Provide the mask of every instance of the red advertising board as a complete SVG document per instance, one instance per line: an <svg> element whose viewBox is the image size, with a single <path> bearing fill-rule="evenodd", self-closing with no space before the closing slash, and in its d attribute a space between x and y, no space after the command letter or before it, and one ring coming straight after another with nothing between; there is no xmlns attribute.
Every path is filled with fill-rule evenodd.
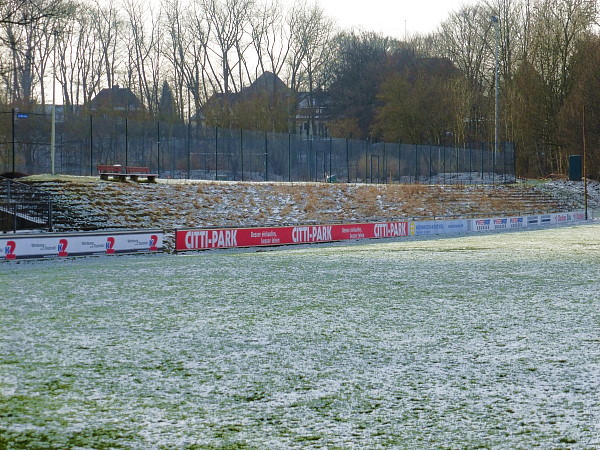
<svg viewBox="0 0 600 450"><path fill-rule="evenodd" d="M382 223L346 224L324 225L308 225L292 227L234 228L182 230L176 231L176 251L183 251L222 248L269 246L312 243L374 238L402 237L408 235L408 222L385 222Z"/></svg>

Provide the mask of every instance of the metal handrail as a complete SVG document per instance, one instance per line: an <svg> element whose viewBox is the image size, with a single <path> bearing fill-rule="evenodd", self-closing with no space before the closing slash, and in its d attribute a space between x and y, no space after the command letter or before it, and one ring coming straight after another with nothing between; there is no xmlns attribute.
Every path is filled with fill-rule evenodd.
<svg viewBox="0 0 600 450"><path fill-rule="evenodd" d="M0 231L5 232L11 231L15 232L22 229L32 229L47 228L50 232L53 227L52 213L53 209L53 195L33 188L23 183L17 182L11 179L0 177Z"/></svg>
<svg viewBox="0 0 600 450"><path fill-rule="evenodd" d="M0 176L0 199L20 201L30 199L36 201L52 201L52 195L48 193L38 190L26 184L6 178Z"/></svg>

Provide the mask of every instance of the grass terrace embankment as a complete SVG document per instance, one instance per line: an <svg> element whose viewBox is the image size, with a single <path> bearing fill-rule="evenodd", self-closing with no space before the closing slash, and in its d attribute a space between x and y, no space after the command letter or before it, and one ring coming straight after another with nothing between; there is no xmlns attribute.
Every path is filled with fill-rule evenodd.
<svg viewBox="0 0 600 450"><path fill-rule="evenodd" d="M95 177L49 176L32 176L22 180L55 194L55 228L60 231L123 228L161 228L167 230L188 227L272 225L390 220L452 216L487 216L505 213L535 213L564 211L583 208L582 183L574 184L550 182L545 183L486 186L452 185L379 185L359 184L214 182L193 180L159 180L157 184L106 182ZM600 198L597 182L590 191Z"/></svg>

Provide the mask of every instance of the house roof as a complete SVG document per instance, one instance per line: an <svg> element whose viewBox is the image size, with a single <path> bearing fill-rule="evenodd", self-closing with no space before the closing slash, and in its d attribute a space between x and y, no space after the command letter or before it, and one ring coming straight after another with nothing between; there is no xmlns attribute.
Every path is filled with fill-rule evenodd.
<svg viewBox="0 0 600 450"><path fill-rule="evenodd" d="M207 102L209 104L223 104L226 97L229 104L234 104L248 99L254 96L262 94L267 94L270 96L277 95L291 96L292 92L278 76L272 73L267 71L260 76L252 83L248 86L244 88L239 92L235 93L230 92L226 95L223 93L218 92L214 93Z"/></svg>
<svg viewBox="0 0 600 450"><path fill-rule="evenodd" d="M250 96L255 94L267 92L267 93L272 94L278 93L281 94L286 94L290 92L290 90L282 80L277 75L267 71L260 76L250 85L242 90L241 94L245 96Z"/></svg>
<svg viewBox="0 0 600 450"><path fill-rule="evenodd" d="M126 88L122 88L115 84L112 88L106 88L101 90L91 101L91 110L128 110L135 111L144 109L142 103L130 89Z"/></svg>

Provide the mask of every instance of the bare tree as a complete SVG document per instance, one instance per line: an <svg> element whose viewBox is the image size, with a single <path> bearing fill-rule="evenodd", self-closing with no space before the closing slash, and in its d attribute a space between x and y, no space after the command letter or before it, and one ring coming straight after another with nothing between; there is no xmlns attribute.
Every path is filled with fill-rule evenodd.
<svg viewBox="0 0 600 450"><path fill-rule="evenodd" d="M259 5L251 21L252 29L252 42L258 58L258 63L257 68L260 68L261 74L255 72L254 77L257 78L263 73L268 71L279 77L287 62L287 58L290 51L290 32L285 19L283 8L278 0L273 0L270 2Z"/></svg>
<svg viewBox="0 0 600 450"><path fill-rule="evenodd" d="M93 95L100 87L105 67L106 57L97 30L95 10L87 11L81 6L70 31L57 36L64 42L58 48L59 71L65 105L74 105L89 104Z"/></svg>
<svg viewBox="0 0 600 450"><path fill-rule="evenodd" d="M209 37L215 47L209 47L213 54L217 58L221 68L220 78L218 84L225 96L226 102L229 93L238 91L244 81L240 66L244 62L240 59L244 56L242 50L245 46L241 42L247 31L253 0L201 0L207 22L211 31ZM234 72L237 67L239 76L234 76Z"/></svg>
<svg viewBox="0 0 600 450"><path fill-rule="evenodd" d="M497 17L499 26L499 65L501 77L505 82L509 82L512 78L520 63L526 59L526 45L528 33L527 21L530 0L486 0L484 4L484 9L488 15ZM488 35L489 43L489 54L493 54L494 36Z"/></svg>
<svg viewBox="0 0 600 450"><path fill-rule="evenodd" d="M106 82L105 87L112 88L115 83L117 68L120 63L120 49L118 44L120 35L123 31L125 25L124 21L113 0L108 0L106 3L99 0L95 0L94 8L90 12L91 21L94 28L94 36L98 42L100 56L103 64L103 74Z"/></svg>
<svg viewBox="0 0 600 450"><path fill-rule="evenodd" d="M531 51L530 56L533 63L547 83L551 86L558 104L562 103L569 89L569 66L577 45L587 34L595 23L598 12L597 2L593 0L540 0L535 7L533 34L530 45Z"/></svg>
<svg viewBox="0 0 600 450"><path fill-rule="evenodd" d="M63 19L67 20L74 7L68 0L5 0L0 5L0 40L8 54L0 62L0 73L6 82L8 100L13 103L17 102L28 104L35 100L35 86L40 84L42 97L44 97L43 84L37 82L43 80L48 58L49 47L48 42L48 35L59 26L59 22Z"/></svg>
<svg viewBox="0 0 600 450"><path fill-rule="evenodd" d="M212 92L218 91L223 92L222 84L219 79L219 69L213 62L209 56L209 48L213 24L208 19L200 3L197 3L197 8L193 8L189 15L190 19L187 23L187 27L190 33L190 41L188 47L188 51L191 58L192 64L188 66L188 82L193 91L196 96L196 106L198 107L202 102L202 100L206 100ZM204 0L196 0L201 2Z"/></svg>
<svg viewBox="0 0 600 450"><path fill-rule="evenodd" d="M534 21L532 27L532 34L529 57L533 67L547 88L545 99L545 113L542 119L544 127L539 139L536 143L536 152L543 155L549 171L558 172L563 171L566 164L567 155L560 144L561 140L557 134L558 116L573 85L573 79L570 75L570 66L576 49L579 44L587 35L595 21L597 10L596 2L585 0L541 0L535 4L532 17Z"/></svg>
<svg viewBox="0 0 600 450"><path fill-rule="evenodd" d="M597 69L600 62L600 36L596 34L590 36L579 45L570 69L574 86L570 91L559 116L560 137L569 154L579 154L586 157L586 176L596 180L600 179L600 74ZM584 137L587 145L584 152Z"/></svg>
<svg viewBox="0 0 600 450"><path fill-rule="evenodd" d="M186 82L185 72L186 56L186 51L184 46L184 42L186 30L184 30L184 13L180 0L168 0L163 3L163 19L165 32L164 37L163 52L165 57L170 64L169 70L175 91L174 95L176 100L179 118L184 118L184 90L188 93L190 92Z"/></svg>
<svg viewBox="0 0 600 450"><path fill-rule="evenodd" d="M38 30L35 22L27 19L30 15L25 6L20 12L24 18L20 22L14 17L14 21L4 22L3 36L2 40L6 43L11 59L10 64L11 68L10 72L10 85L8 89L11 103L20 103L24 105L30 105L34 100L34 94L33 87L36 80L36 64L38 63L36 49L42 45L43 37Z"/></svg>
<svg viewBox="0 0 600 450"><path fill-rule="evenodd" d="M381 84L385 77L389 66L402 67L401 62L392 64L392 51L396 46L396 41L373 32L352 31L339 33L335 39L335 52L331 66L331 82L327 89L331 108L337 118L342 117L346 119L340 128L335 120L333 129L338 137L349 137L338 134L347 131L348 119L354 119L354 126L348 130L358 134L353 137L367 138L372 137L375 111L381 102L378 96L381 90ZM408 59L405 54L398 52L395 56L401 61Z"/></svg>
<svg viewBox="0 0 600 450"><path fill-rule="evenodd" d="M212 23L208 20L200 0L193 2L186 6L179 0L167 0L163 5L164 40L163 49L163 55L170 64L166 75L172 80L175 91L175 96L180 116L184 117L184 105L188 103L188 115L192 117L192 111L199 111L211 93L222 90L219 87L219 70L215 68L215 64L209 57L210 38L212 30Z"/></svg>
<svg viewBox="0 0 600 450"><path fill-rule="evenodd" d="M316 101L315 94L318 90L323 90L327 82L326 77L330 72L327 68L332 59L332 41L334 36L335 26L334 21L326 15L320 6L302 3L295 6L288 17L288 24L290 31L290 50L288 54L289 85L294 92L298 93L302 90L306 91L306 101L309 106L309 121L311 129L315 130L315 119L316 111L313 107Z"/></svg>
<svg viewBox="0 0 600 450"><path fill-rule="evenodd" d="M289 17L291 48L289 55L290 87L297 92L303 88L313 93L320 72L327 62L335 29L333 20L326 16L322 8L316 4L312 5L301 3L295 6Z"/></svg>
<svg viewBox="0 0 600 450"><path fill-rule="evenodd" d="M489 62L493 60L493 51L491 54L489 49L493 47L493 31L490 19L490 10L481 6L464 6L456 12L452 12L446 21L441 24L436 37L437 49L440 56L450 58L464 74L472 86L483 85L482 81L488 77Z"/></svg>
<svg viewBox="0 0 600 450"><path fill-rule="evenodd" d="M0 5L0 24L22 26L35 23L42 19L65 17L65 2L62 0L4 0Z"/></svg>
<svg viewBox="0 0 600 450"><path fill-rule="evenodd" d="M156 114L160 87L160 59L161 53L160 46L161 42L160 13L156 17L152 10L144 6L141 0L127 0L125 9L128 19L128 27L126 31L126 41L128 45L128 66L126 78L128 86L141 95L142 101L151 113Z"/></svg>

